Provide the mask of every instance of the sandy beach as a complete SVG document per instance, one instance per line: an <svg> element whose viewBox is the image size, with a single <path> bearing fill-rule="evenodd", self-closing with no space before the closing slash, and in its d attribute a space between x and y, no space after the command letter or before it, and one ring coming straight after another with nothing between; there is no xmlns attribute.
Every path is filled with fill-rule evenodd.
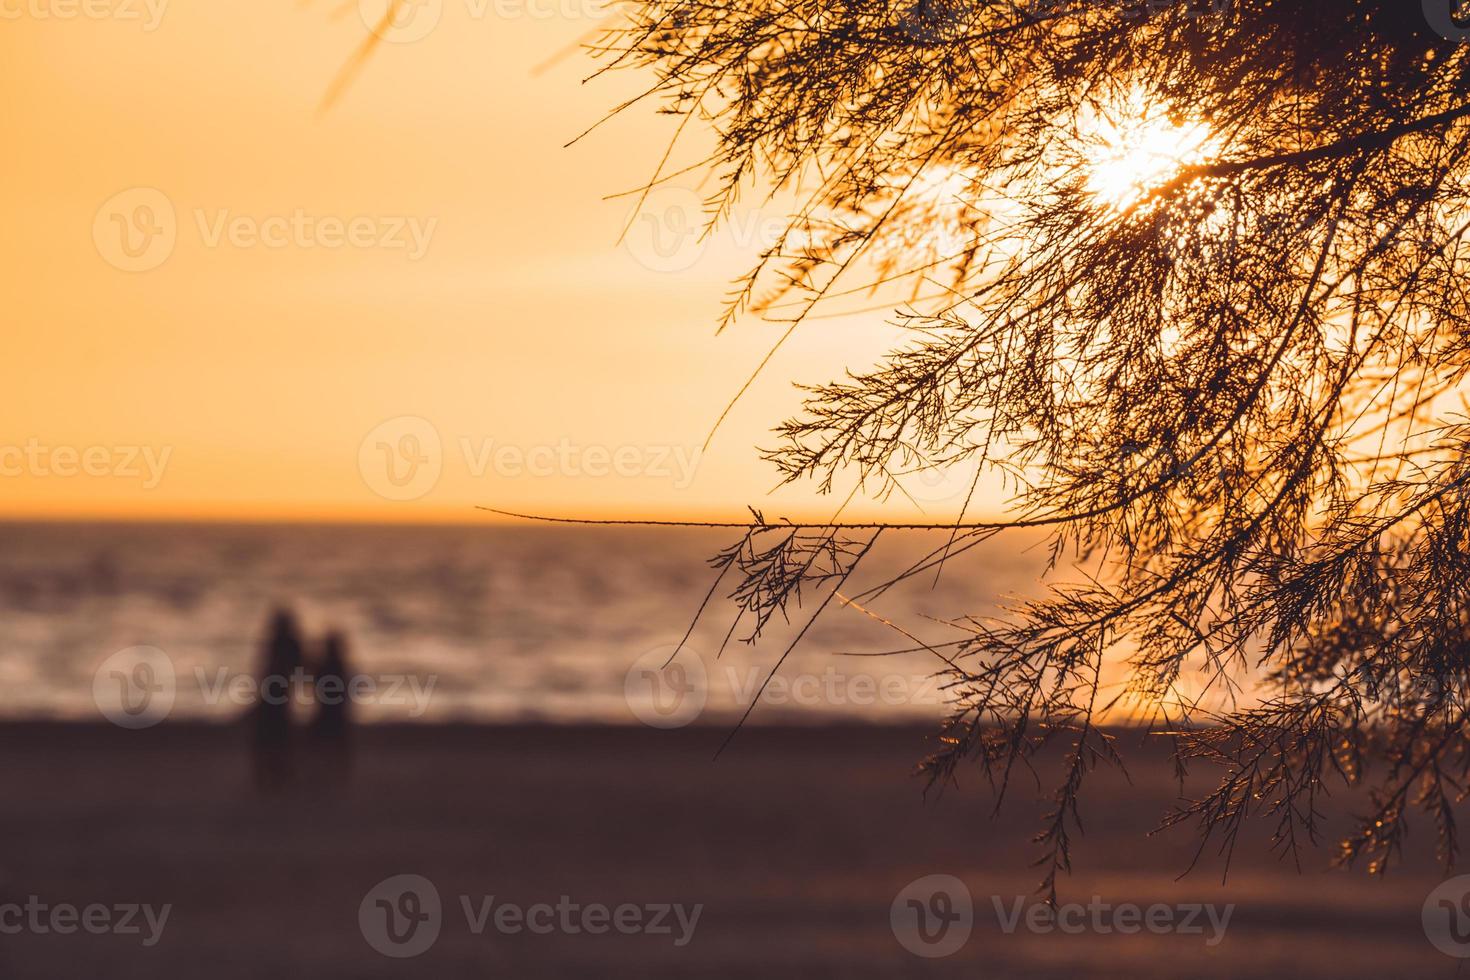
<svg viewBox="0 0 1470 980"><path fill-rule="evenodd" d="M19 978L745 976L880 977L1451 976L1457 963L1433 949L1421 927L1421 906L1442 875L1429 859L1424 824L1404 867L1382 880L1328 869L1330 848L1305 855L1300 873L1255 842L1240 851L1223 886L1217 860L1183 878L1194 843L1183 831L1144 840L1176 794L1160 751L1133 753L1130 784L1116 773L1098 773L1088 795L1074 873L1063 885L1063 903L1170 907L1233 906L1222 936L1200 915L1203 930L1037 932L1004 923L1033 900L1035 803L1029 785L992 821L990 793L977 779L927 802L910 772L928 737L918 729L846 726L747 729L716 762L711 756L727 731L706 726L670 731L607 727L373 727L359 731L352 782L261 799L250 784L246 734L238 727L170 724L137 733L95 725L11 724L0 739L8 781L0 828L7 843L0 872L0 903L41 904L40 926L0 937L0 975ZM902 945L889 915L896 896L917 879L938 874L958 877L973 898L973 930L956 951L940 959L915 956ZM443 904L436 940L415 958L392 958L373 949L358 915L378 883L402 874L432 881ZM131 932L57 934L45 909L144 906ZM561 905L572 910L545 932L497 926L489 910ZM643 931L582 929L621 906L637 907Z"/></svg>

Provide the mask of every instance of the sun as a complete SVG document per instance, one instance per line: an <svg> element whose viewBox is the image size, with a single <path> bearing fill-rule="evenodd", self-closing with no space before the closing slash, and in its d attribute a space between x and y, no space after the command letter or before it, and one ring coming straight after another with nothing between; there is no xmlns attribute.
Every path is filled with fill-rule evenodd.
<svg viewBox="0 0 1470 980"><path fill-rule="evenodd" d="M1217 138L1206 123L1172 116L1157 107L1149 108L1141 95L1135 93L1104 109L1097 109L1078 126L1083 141L1087 191L1099 202L1122 213L1131 209L1147 192L1167 182L1184 167L1208 161L1219 149Z"/></svg>

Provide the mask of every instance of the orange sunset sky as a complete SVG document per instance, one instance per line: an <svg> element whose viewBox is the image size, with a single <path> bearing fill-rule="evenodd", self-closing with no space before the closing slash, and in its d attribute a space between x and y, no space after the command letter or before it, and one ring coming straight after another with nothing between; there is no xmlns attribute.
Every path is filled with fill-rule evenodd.
<svg viewBox="0 0 1470 980"><path fill-rule="evenodd" d="M791 381L822 382L868 364L894 341L881 312L813 319L796 333L701 457L696 454L713 421L783 328L751 318L719 337L713 330L725 291L786 214L748 195L733 224L705 243L687 232L701 194L697 175L657 192L619 245L635 199L614 197L650 176L676 121L647 107L626 112L569 149L562 145L641 87L629 71L581 84L596 63L569 47L596 30L601 13L583 0L419 0L421 20L379 46L328 112L321 104L386 0L305 3L223 0L3 0L0 53L7 89L8 164L0 254L8 279L9 351L0 368L11 409L0 424L0 482L8 517L405 520L485 520L476 503L565 515L741 517L748 502L777 515L829 515L835 503L794 488L769 496L777 474L755 451L798 402ZM958 486L916 484L922 512L942 518L959 510ZM699 159L699 135L675 162ZM905 501L880 512L914 515Z"/></svg>

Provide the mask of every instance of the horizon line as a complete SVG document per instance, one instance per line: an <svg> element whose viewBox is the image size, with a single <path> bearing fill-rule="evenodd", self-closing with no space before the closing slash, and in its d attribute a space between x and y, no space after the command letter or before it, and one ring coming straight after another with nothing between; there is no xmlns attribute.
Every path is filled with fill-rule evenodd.
<svg viewBox="0 0 1470 980"><path fill-rule="evenodd" d="M11 514L0 512L0 525L95 525L262 526L425 527L524 527L580 524L584 527L649 526L650 522L664 521L697 529L704 523L731 527L741 524L738 509L727 516L676 511L630 512L593 516L594 512L565 516L556 514L548 519L501 516L476 504L463 511L424 513L402 517L357 513L337 514L317 512L281 513L249 513L236 516L210 512L165 514L102 512L46 512ZM766 519L773 523L824 524L831 519L830 511L819 516L799 510ZM912 518L896 514L890 516L894 524L912 524ZM754 515L746 510L750 525L756 523ZM935 528L949 527L936 519Z"/></svg>

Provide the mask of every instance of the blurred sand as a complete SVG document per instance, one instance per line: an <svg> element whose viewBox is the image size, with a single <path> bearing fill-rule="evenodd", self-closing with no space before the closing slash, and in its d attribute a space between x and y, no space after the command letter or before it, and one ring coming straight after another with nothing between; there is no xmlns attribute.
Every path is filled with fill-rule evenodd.
<svg viewBox="0 0 1470 980"><path fill-rule="evenodd" d="M1061 897L1070 901L1235 903L1226 938L1210 948L1202 935L1004 934L990 896L1009 904L1035 887L1032 785L993 822L990 793L978 780L926 802L910 770L926 750L927 733L906 728L748 728L717 762L711 759L725 729L382 727L360 731L357 774L349 788L263 800L249 786L245 733L237 728L170 724L139 733L91 726L8 725L0 742L7 785L1 812L0 901L173 904L161 942L149 949L130 936L0 935L0 978L740 976L803 977L1023 977L1452 976L1458 963L1433 949L1419 925L1424 896L1443 876L1421 852L1384 881L1326 869L1331 849L1307 855L1300 874L1255 843L1238 854L1224 887L1217 861L1180 880L1194 843L1184 831L1144 840L1176 793L1160 752L1133 752L1129 784L1112 772L1093 777L1083 814L1087 829ZM458 895L518 903L703 903L693 941L678 949L667 935L473 935L459 910ZM443 930L433 949L414 959L389 959L370 949L358 926L358 906L376 882L406 872L433 880L446 905ZM975 900L975 931L960 952L943 959L918 959L899 945L890 926L889 904L909 881L933 873L963 878ZM1422 819L1416 846L1429 845Z"/></svg>

